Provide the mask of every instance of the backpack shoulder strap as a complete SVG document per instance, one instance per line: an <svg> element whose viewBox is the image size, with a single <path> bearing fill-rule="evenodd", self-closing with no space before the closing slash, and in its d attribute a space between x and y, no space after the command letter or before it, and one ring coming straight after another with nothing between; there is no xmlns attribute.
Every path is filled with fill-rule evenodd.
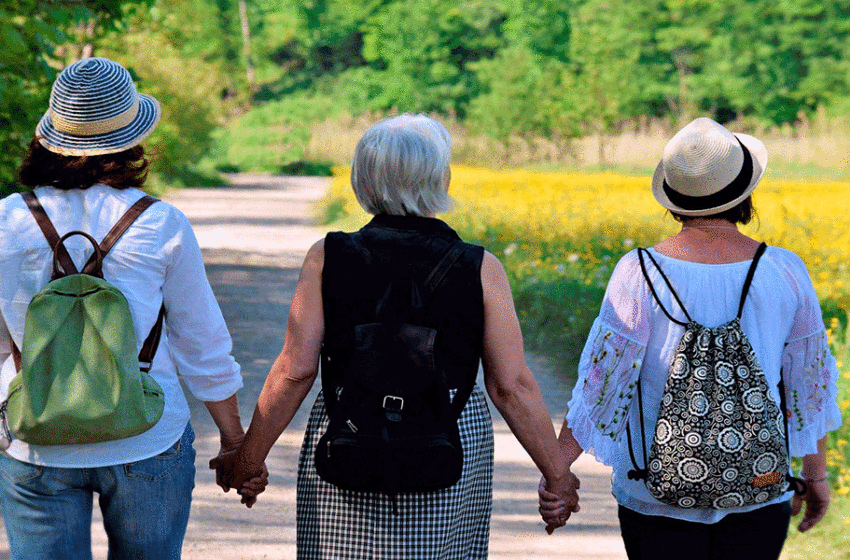
<svg viewBox="0 0 850 560"><path fill-rule="evenodd" d="M77 273L77 269L66 248L60 242L60 238L54 226L47 215L36 194L32 191L26 191L21 194L27 206L41 230L51 249L57 253L59 263L64 271L68 274L73 274Z"/></svg>
<svg viewBox="0 0 850 560"><path fill-rule="evenodd" d="M742 291L737 316L738 320L741 318L744 305L758 264L767 247L766 243L762 242L757 249L746 277Z"/></svg>
<svg viewBox="0 0 850 560"><path fill-rule="evenodd" d="M115 224L100 243L101 260L124 233L147 208L157 202L155 198L145 195L134 203ZM166 312L164 302L160 308L157 319L145 340L139 353L138 359L141 371L149 372L161 338ZM94 253L83 269L84 274L89 267L95 263L91 260L96 258Z"/></svg>
<svg viewBox="0 0 850 560"><path fill-rule="evenodd" d="M157 319L155 323L144 342L139 354L138 359L140 366L140 370L144 372L149 372L161 338L166 312L164 304L160 308Z"/></svg>
<svg viewBox="0 0 850 560"><path fill-rule="evenodd" d="M93 253L82 270L83 273L91 273L101 268L103 258L126 231L145 210L158 201L155 198L145 195L133 204L128 209L110 230L100 243L100 259L98 259L97 252ZM156 320L144 342L138 356L141 371L149 372L161 338L166 312L164 304L162 304Z"/></svg>
<svg viewBox="0 0 850 560"><path fill-rule="evenodd" d="M149 207L157 201L155 198L145 195L128 208L128 209L110 230L100 243L101 259L105 256L123 234L142 213ZM82 273L91 273L97 266L97 259L96 254L92 254L83 268Z"/></svg>
<svg viewBox="0 0 850 560"><path fill-rule="evenodd" d="M647 283L654 298L661 309L671 322L684 326L688 324L673 317L664 306L659 297L649 277L644 258L644 253L650 259L667 285L674 298L684 313L688 321L693 321L673 287L671 283L662 270L650 252L643 248L638 248L638 254L642 273Z"/></svg>
<svg viewBox="0 0 850 560"><path fill-rule="evenodd" d="M467 246L461 241L456 241L437 264L428 276L423 285L424 288L429 296L437 288L444 278L447 273L465 251Z"/></svg>

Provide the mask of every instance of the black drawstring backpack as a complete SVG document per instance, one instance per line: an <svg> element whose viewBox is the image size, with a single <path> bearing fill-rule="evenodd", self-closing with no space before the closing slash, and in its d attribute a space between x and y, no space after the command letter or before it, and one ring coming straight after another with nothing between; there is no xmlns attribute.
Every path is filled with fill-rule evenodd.
<svg viewBox="0 0 850 560"><path fill-rule="evenodd" d="M634 468L627 474L630 479L644 481L651 495L663 503L683 508L725 509L769 502L791 489L804 493L805 483L789 475L790 461L783 383L778 384L782 402L778 405L770 395L766 378L751 345L741 327L740 319L755 270L767 246L762 242L755 255L743 286L737 316L727 323L710 329L693 321L667 278L651 254L643 248L638 250L641 268L654 298L667 317L686 329L675 350L662 398L653 441L648 457L646 451L640 378L637 387L644 469L638 466L632 445L631 430L627 427L629 451ZM687 322L675 319L664 307L648 275L644 256L649 257L687 318Z"/></svg>

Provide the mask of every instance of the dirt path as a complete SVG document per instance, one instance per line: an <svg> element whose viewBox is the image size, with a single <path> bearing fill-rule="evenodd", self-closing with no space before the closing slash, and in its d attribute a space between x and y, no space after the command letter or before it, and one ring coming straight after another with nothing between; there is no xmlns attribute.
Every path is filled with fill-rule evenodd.
<svg viewBox="0 0 850 560"><path fill-rule="evenodd" d="M236 358L242 365L245 384L239 396L246 426L270 364L280 350L289 305L301 262L309 246L324 235L311 222L311 203L323 194L328 182L322 179L237 175L230 186L214 189L185 189L164 198L188 214L205 255L208 275L232 334ZM547 537L537 513L536 486L540 476L530 459L513 437L502 419L491 405L496 435L494 502L490 549L492 559L578 560L591 559L626 559L617 524L616 505L610 493L610 470L584 455L573 468L582 481L581 512L573 516L568 526ZM236 559L295 559L295 482L297 459L309 406L305 405L274 448L267 463L272 473L269 488L251 511L240 505L234 493L223 495L206 463L218 450L217 432L202 404L190 398L198 458L194 500L183 556L185 560ZM531 355L528 359L546 399L554 423L559 426L570 391L544 360ZM93 527L95 558L106 558L106 542L97 513ZM9 557L5 536L0 543L0 559Z"/></svg>

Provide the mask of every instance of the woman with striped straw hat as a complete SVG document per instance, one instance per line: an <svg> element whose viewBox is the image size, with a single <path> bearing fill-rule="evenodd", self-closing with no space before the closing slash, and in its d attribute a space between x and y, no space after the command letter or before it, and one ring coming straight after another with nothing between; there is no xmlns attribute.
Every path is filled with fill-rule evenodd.
<svg viewBox="0 0 850 560"><path fill-rule="evenodd" d="M187 524L195 472L189 409L178 380L178 371L191 392L206 404L220 430L223 451L236 447L244 437L235 394L242 384L239 366L231 355L231 339L206 276L198 244L186 216L169 204L150 199L151 204L128 228L103 258L102 276L127 297L136 333L148 333L163 308L166 322L148 373L164 390L164 411L154 425L139 435L94 443L40 445L14 439L0 458L0 495L12 559L91 559L92 494L97 492L112 559L179 558ZM59 235L80 229L100 241L125 212L142 199L148 164L141 142L154 130L162 115L157 100L137 92L129 71L110 59L92 57L69 65L54 82L48 110L40 121L19 174L25 192L0 200L0 397L5 401L11 379L18 373L12 349L21 348L28 302L50 281L54 251L30 207L37 205ZM64 242L71 258L79 268L93 249L77 236Z"/></svg>

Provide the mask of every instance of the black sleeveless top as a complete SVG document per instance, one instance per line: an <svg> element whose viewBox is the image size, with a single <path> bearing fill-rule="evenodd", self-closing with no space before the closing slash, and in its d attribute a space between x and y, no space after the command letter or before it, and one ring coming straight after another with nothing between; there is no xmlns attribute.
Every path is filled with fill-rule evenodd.
<svg viewBox="0 0 850 560"><path fill-rule="evenodd" d="M373 322L376 307L390 282L397 277L408 277L422 284L426 277L454 243L460 239L456 232L441 220L411 216L378 215L360 230L360 241L371 255L371 263L367 265L364 257L350 240L350 235L342 232L329 233L325 239L322 289L325 327L322 367L323 387L337 384L354 347L354 329L356 325ZM480 275L484 251L483 247L465 243L466 249L448 272L433 294L424 326L436 329L435 357L446 373L446 379L450 388L469 387L475 382L482 352L484 321L483 294Z"/></svg>

